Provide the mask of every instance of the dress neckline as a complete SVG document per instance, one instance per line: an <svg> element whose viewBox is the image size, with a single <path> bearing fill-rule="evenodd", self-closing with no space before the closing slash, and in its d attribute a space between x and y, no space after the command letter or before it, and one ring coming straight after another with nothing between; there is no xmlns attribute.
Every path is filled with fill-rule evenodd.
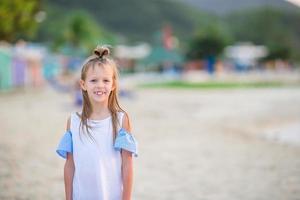
<svg viewBox="0 0 300 200"><path fill-rule="evenodd" d="M88 121L96 123L98 122L102 122L107 120L111 118L111 115L109 115L109 116L103 119L87 119Z"/></svg>
<svg viewBox="0 0 300 200"><path fill-rule="evenodd" d="M99 123L104 122L110 119L111 119L112 116L110 114L109 116L104 118L105 119L89 119L88 117L87 121L90 122L95 123ZM81 116L80 118L81 114L82 113L76 112L76 113L77 116L80 120Z"/></svg>

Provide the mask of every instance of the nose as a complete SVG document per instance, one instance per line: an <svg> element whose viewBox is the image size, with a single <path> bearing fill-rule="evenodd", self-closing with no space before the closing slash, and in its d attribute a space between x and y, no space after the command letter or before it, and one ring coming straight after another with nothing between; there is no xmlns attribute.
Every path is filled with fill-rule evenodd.
<svg viewBox="0 0 300 200"><path fill-rule="evenodd" d="M104 83L102 81L98 81L97 86L97 87L102 88L104 87Z"/></svg>

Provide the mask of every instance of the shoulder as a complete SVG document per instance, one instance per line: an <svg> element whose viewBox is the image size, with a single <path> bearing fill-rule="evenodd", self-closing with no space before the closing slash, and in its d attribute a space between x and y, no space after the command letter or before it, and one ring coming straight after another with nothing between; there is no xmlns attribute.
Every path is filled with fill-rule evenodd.
<svg viewBox="0 0 300 200"><path fill-rule="evenodd" d="M66 124L66 129L67 131L70 130L71 122L73 123L74 119L74 116L76 116L80 118L80 116L78 112L73 112L68 116Z"/></svg>
<svg viewBox="0 0 300 200"><path fill-rule="evenodd" d="M125 112L122 112L123 117L122 118L122 128L126 130L127 132L131 132L131 125L129 115L128 113L124 111Z"/></svg>
<svg viewBox="0 0 300 200"><path fill-rule="evenodd" d="M66 131L70 130L71 119L71 115L67 118L66 127Z"/></svg>

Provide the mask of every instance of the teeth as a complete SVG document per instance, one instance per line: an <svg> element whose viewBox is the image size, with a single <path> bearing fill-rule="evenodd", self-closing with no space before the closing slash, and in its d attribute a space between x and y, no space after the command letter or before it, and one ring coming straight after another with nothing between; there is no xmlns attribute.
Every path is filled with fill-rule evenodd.
<svg viewBox="0 0 300 200"><path fill-rule="evenodd" d="M99 91L95 93L98 95L102 95L103 93L104 92L99 92Z"/></svg>

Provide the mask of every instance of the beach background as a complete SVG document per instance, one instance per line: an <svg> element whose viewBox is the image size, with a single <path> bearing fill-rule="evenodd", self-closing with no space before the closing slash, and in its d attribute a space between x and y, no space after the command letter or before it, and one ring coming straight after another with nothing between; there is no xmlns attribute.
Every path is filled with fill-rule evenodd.
<svg viewBox="0 0 300 200"><path fill-rule="evenodd" d="M79 81L82 64L97 45L108 45L120 71L120 101L122 106L130 115L132 131L138 142L139 156L134 159L134 177L133 200L300 200L300 9L300 0L253 0L249 1L231 0L155 0L150 1L130 0L87 0L83 1L47 0L0 0L0 200L65 200L63 172L64 160L56 154L56 148L66 129L66 122L71 113L81 110L82 100Z"/></svg>
<svg viewBox="0 0 300 200"><path fill-rule="evenodd" d="M284 199L299 199L300 193L300 160L298 159L300 151L300 92L299 87L273 87L267 88L233 89L217 89L213 90L189 89L140 88L136 89L130 98L121 97L121 103L130 114L133 126L133 132L139 143L139 157L134 159L135 171L133 199L179 199L267 199L279 200ZM74 105L72 94L58 92L49 86L45 86L42 90L32 89L17 90L9 94L1 94L0 101L0 123L1 127L0 144L0 199L64 199L63 170L64 161L55 152L58 143L65 130L66 120L71 112L80 109Z"/></svg>

